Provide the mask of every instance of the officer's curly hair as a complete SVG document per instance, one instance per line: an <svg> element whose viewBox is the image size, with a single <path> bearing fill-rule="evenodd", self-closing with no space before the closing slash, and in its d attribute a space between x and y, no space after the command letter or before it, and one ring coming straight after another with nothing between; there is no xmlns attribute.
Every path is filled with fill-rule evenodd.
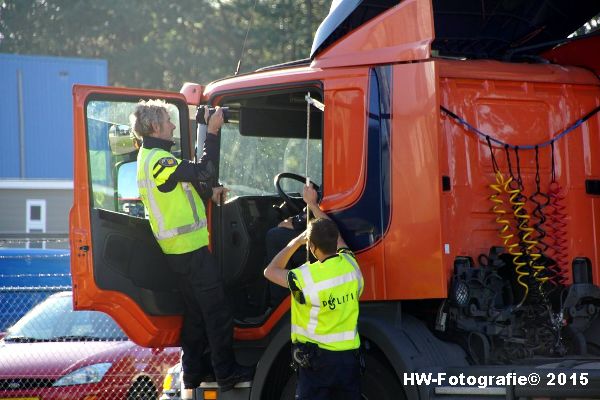
<svg viewBox="0 0 600 400"><path fill-rule="evenodd" d="M147 136L154 132L152 125L154 123L160 124L164 122L165 114L162 112L163 110L168 113L167 108L167 103L159 99L146 101L141 100L136 107L134 111L130 116L130 125L132 130L137 137Z"/></svg>
<svg viewBox="0 0 600 400"><path fill-rule="evenodd" d="M318 218L309 222L307 233L308 241L324 253L327 254L335 254L337 250L337 242L339 233L335 223L329 219L325 218Z"/></svg>

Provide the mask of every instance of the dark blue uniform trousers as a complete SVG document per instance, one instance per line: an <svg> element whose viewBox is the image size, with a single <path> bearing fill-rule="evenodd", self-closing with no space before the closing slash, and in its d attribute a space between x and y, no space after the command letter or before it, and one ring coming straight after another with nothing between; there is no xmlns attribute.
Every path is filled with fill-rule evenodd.
<svg viewBox="0 0 600 400"><path fill-rule="evenodd" d="M186 388L193 388L199 385L202 379L212 373L219 379L224 379L232 374L235 366L235 359L232 348L233 340L233 317L231 307L226 298L220 272L215 259L206 246L192 252L178 255L167 255L168 262L172 270L179 275L179 286L185 305L181 335L183 379Z"/></svg>
<svg viewBox="0 0 600 400"><path fill-rule="evenodd" d="M354 400L360 400L360 365L357 351L329 351L320 349L319 354L311 358L311 368L298 368L298 383L296 391L295 399L302 400L329 400L333 399Z"/></svg>

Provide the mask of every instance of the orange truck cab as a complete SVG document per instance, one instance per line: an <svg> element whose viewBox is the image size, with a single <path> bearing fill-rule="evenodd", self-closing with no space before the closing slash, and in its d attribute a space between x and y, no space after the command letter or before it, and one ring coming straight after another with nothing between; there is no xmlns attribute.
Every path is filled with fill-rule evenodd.
<svg viewBox="0 0 600 400"><path fill-rule="evenodd" d="M194 115L199 104L229 106L228 121L220 131L219 181L231 190L223 206L210 205L211 248L218 260L236 316L236 356L242 364L258 363L252 387L234 390L239 399L293 399L295 377L290 368L290 298L271 311L265 304L266 233L295 209L301 209L301 186L305 175L320 186L322 208L336 221L346 242L357 255L365 282L358 325L368 365L362 381L364 398L393 399L599 397L600 389L600 34L569 39L568 35L600 12L597 1L495 1L473 2L429 0L379 1L337 0L315 36L310 58L219 80L204 86L188 83L179 92L84 86L74 86L75 151L74 202L70 216L71 262L75 308L100 310L110 314L136 343L151 347L178 345L182 301L139 200L135 178L137 146L131 134L122 134L130 113L140 99L164 98L176 125L174 154L192 159L197 140ZM281 172L300 174L296 181ZM528 380L534 373L541 379L538 383Z"/></svg>

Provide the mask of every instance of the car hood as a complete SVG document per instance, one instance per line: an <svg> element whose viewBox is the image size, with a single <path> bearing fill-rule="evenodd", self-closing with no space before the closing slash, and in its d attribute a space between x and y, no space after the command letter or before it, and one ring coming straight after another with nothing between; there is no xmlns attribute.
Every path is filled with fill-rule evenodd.
<svg viewBox="0 0 600 400"><path fill-rule="evenodd" d="M34 377L55 379L81 367L102 362L114 361L120 358L131 348L136 345L129 341L93 342L50 342L28 343L13 343L1 341L0 346L0 374L3 378L14 377Z"/></svg>

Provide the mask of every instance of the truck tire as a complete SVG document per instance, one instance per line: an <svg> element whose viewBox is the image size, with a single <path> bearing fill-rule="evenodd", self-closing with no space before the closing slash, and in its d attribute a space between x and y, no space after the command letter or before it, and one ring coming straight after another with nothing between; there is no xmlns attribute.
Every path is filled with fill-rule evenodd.
<svg viewBox="0 0 600 400"><path fill-rule="evenodd" d="M295 391L297 384L297 375L296 373L292 373L288 379L285 385L282 390L282 394L281 395L280 400L294 400L295 396Z"/></svg>
<svg viewBox="0 0 600 400"><path fill-rule="evenodd" d="M366 369L362 377L361 384L362 399L367 400L406 400L406 396L400 382L396 376L391 366L387 363L382 362L375 354L366 354Z"/></svg>
<svg viewBox="0 0 600 400"><path fill-rule="evenodd" d="M379 360L377 356L369 354L366 357L366 369L364 374L361 379L361 397L365 400L406 400L406 396L402 387L391 367L385 363ZM297 383L297 375L292 373L282 390L280 400L293 400Z"/></svg>

